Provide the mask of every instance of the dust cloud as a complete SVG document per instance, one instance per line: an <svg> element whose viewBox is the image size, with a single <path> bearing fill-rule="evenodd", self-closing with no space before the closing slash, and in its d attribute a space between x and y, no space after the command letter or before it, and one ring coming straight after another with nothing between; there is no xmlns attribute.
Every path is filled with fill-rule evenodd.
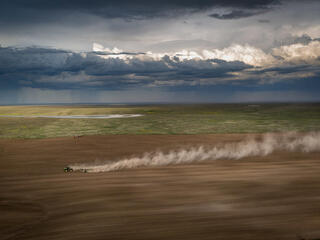
<svg viewBox="0 0 320 240"><path fill-rule="evenodd" d="M217 145L213 147L206 147L202 146L176 150L165 153L160 151L154 152L148 152L139 157L134 157L122 159L118 161L110 162L103 164L96 164L88 165L78 164L70 166L76 171L79 170L84 170L87 172L105 172L151 166L159 166L194 163L204 161L223 159L239 159L251 156L265 156L279 150L307 152L320 151L320 132L305 133L307 134L297 133L269 134L264 134L261 139L250 138L239 142L229 143Z"/></svg>

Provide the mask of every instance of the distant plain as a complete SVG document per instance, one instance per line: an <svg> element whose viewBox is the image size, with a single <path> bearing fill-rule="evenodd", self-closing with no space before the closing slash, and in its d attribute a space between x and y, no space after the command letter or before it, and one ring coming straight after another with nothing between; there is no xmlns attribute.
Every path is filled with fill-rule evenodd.
<svg viewBox="0 0 320 240"><path fill-rule="evenodd" d="M130 134L205 134L228 133L253 133L299 131L303 132L320 130L320 104L205 104L201 105L156 105L134 106L59 106L0 106L0 116L8 115L14 116L21 115L32 116L47 115L51 116L84 115L125 114L141 114L144 116L135 118L109 119L62 119L40 118L20 118L0 117L0 138L37 138L58 137L80 135Z"/></svg>

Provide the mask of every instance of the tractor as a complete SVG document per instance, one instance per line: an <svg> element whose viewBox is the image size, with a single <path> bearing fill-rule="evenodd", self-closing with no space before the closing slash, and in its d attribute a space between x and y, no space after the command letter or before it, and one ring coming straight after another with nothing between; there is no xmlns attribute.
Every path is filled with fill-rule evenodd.
<svg viewBox="0 0 320 240"><path fill-rule="evenodd" d="M68 167L64 167L64 172L73 172L73 169L71 167L67 166Z"/></svg>

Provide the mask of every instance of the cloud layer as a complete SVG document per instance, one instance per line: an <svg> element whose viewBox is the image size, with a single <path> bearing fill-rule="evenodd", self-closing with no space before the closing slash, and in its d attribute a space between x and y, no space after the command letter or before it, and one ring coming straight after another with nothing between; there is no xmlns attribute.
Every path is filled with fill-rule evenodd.
<svg viewBox="0 0 320 240"><path fill-rule="evenodd" d="M231 0L214 0L216 1L202 0L195 1L189 0L170 0L157 1L137 0L108 0L110 1L93 0L89 1L85 0L74 0L68 1L58 0L53 2L46 0L42 1L36 0L22 1L24 0L15 0L13 1L2 1L0 5L1 9L15 9L20 15L21 21L23 17L27 21L32 21L36 20L32 14L37 13L37 16L43 20L52 21L55 15L61 15L64 13L68 13L83 12L96 15L105 18L114 18L139 19L161 17L172 17L177 15L190 14L196 12L209 11L216 8L239 9L234 12L238 12L237 17L246 17L238 13L243 9L250 10L253 16L255 10L268 9L275 5L277 5L281 2L277 0L247 0L243 1ZM7 11L0 11L2 14L0 19L5 20L12 20L19 21L19 17L10 16Z"/></svg>
<svg viewBox="0 0 320 240"><path fill-rule="evenodd" d="M307 44L296 43L275 48L268 53L249 45L234 45L221 49L204 49L200 51L185 50L177 52L155 53L148 51L144 53L138 52L126 52L115 47L111 49L104 47L100 44L94 43L92 52L75 52L53 49L38 48L34 47L24 48L0 47L0 85L5 88L30 87L54 89L100 89L111 90L144 87L170 87L201 86L225 84L251 84L256 85L271 84L276 82L301 81L301 79L313 79L319 77L320 41L311 39Z"/></svg>

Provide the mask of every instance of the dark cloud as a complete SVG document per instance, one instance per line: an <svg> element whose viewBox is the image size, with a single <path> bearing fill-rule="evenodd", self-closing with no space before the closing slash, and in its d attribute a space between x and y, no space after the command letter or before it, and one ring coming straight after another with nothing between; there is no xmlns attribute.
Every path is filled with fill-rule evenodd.
<svg viewBox="0 0 320 240"><path fill-rule="evenodd" d="M211 14L209 15L210 17L222 20L226 20L235 19L245 18L260 14L264 13L269 10L265 10L253 11L245 10L234 10L228 13L222 14Z"/></svg>
<svg viewBox="0 0 320 240"><path fill-rule="evenodd" d="M20 72L45 71L53 71L64 63L71 53L67 51L54 49L50 49L30 47L21 49L17 48L7 47L0 47L0 74L5 74L13 72Z"/></svg>
<svg viewBox="0 0 320 240"><path fill-rule="evenodd" d="M273 45L276 47L281 46L296 44L300 43L301 44L306 45L313 41L315 41L318 39L312 39L309 35L305 34L304 34L300 36L292 36L294 35L287 36L283 38L280 40L275 41Z"/></svg>
<svg viewBox="0 0 320 240"><path fill-rule="evenodd" d="M233 14L239 17L248 15L248 11L241 11L244 9L268 9L275 4L279 4L279 0L246 0L242 1L234 0L200 0L196 1L192 0L166 0L160 1L138 0L110 0L106 1L102 0L72 0L68 1L60 0L53 1L45 0L31 0L27 1L23 0L5 0L0 2L0 23L28 22L49 21L58 21L62 19L66 19L70 17L70 13L82 12L100 16L104 18L144 19L147 18L175 16L190 13L209 10L216 8L230 8L234 9Z"/></svg>
<svg viewBox="0 0 320 240"><path fill-rule="evenodd" d="M141 52L116 52L118 53L108 52L94 51L93 53L97 54L99 57L99 55L104 56L112 55L115 56L128 55L135 56L140 55L144 55L147 53Z"/></svg>
<svg viewBox="0 0 320 240"><path fill-rule="evenodd" d="M84 53L80 53L70 52L52 49L36 48L19 48L21 49L6 47L8 48L0 48L0 85L4 88L18 88L26 85L47 88L62 89L85 88L106 88L119 89L131 86L140 86L154 85L166 83L166 85L175 85L179 84L186 85L193 83L197 83L199 79L206 80L215 78L217 82L222 78L232 77L232 73L245 70L252 67L241 62L227 62L220 60L180 60L178 56L174 58L166 56L158 60L151 59L145 60L134 57L131 59L109 58L105 59L101 57L94 52Z"/></svg>

